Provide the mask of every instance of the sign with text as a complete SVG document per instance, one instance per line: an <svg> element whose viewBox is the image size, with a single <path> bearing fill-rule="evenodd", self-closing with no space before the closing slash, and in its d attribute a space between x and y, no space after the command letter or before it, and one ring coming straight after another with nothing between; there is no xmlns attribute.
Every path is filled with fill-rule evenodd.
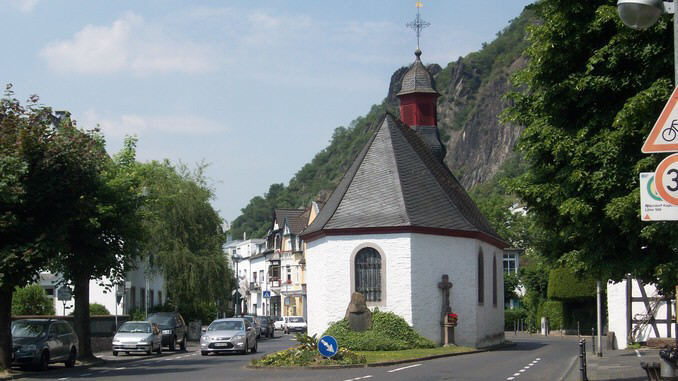
<svg viewBox="0 0 678 381"><path fill-rule="evenodd" d="M640 187L641 219L644 221L661 221L678 220L678 206L674 206L663 200L657 191L654 179L655 175L653 172L644 172L640 174Z"/></svg>

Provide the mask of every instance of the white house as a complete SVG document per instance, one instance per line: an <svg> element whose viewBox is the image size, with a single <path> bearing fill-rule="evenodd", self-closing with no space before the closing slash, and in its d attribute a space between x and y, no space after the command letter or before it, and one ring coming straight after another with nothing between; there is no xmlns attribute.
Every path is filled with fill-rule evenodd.
<svg viewBox="0 0 678 381"><path fill-rule="evenodd" d="M615 346L619 349L625 349L632 342L645 342L651 338L675 338L677 333L673 321L673 311L675 311L675 301L661 296L655 286L651 284L646 284L630 277L618 283L608 282L607 287L608 331L614 332Z"/></svg>
<svg viewBox="0 0 678 381"><path fill-rule="evenodd" d="M106 277L90 281L90 291L89 304L96 303L103 305L113 315L124 315L135 309L144 310L148 307L164 304L167 296L163 276L156 271L148 272L146 262L141 260L137 262L136 269L128 272L125 277L124 285L119 286L122 294L119 303L116 299L117 286L108 287L112 282ZM73 312L74 299L65 301L58 300L58 290L61 279L60 275L46 272L42 272L39 277L38 283L54 301L56 315L68 315ZM126 288L123 292L122 288Z"/></svg>
<svg viewBox="0 0 678 381"><path fill-rule="evenodd" d="M421 335L441 343L443 294L438 284L446 273L454 286L450 291L452 311L458 314L459 323L455 330L456 344L481 347L499 343L504 340L503 319L503 255L506 244L493 229L463 188L443 162L445 153L438 137L435 114L437 93L433 88L430 75L420 60L421 51L416 50L416 60L404 77L399 97L401 121L388 113L374 126L371 137L315 219L301 235L306 244L306 259L309 334L322 334L330 323L343 318L353 291L362 292L369 306L401 315Z"/></svg>

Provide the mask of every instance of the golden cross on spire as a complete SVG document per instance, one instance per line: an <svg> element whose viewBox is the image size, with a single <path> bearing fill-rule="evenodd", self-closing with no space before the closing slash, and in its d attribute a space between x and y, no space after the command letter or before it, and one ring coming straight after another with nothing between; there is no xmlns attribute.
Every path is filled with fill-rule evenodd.
<svg viewBox="0 0 678 381"><path fill-rule="evenodd" d="M407 27L411 28L416 31L417 41L417 49L419 49L419 45L420 37L421 30L431 25L430 23L423 20L420 16L420 10L423 6L423 1L416 1L417 14L415 18L412 22L407 23Z"/></svg>

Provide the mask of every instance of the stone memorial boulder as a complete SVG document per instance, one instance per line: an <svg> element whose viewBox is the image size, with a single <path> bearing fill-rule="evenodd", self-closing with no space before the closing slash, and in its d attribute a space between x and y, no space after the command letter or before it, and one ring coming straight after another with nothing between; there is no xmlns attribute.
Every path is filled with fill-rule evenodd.
<svg viewBox="0 0 678 381"><path fill-rule="evenodd" d="M367 306L365 297L360 293L354 292L351 297L351 301L348 306L344 319L347 320L352 330L359 332L366 331L371 327L372 321L372 313Z"/></svg>

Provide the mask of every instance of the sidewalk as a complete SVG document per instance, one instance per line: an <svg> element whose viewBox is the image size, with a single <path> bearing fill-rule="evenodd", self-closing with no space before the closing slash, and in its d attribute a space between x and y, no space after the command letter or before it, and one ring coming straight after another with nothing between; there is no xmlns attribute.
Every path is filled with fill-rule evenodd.
<svg viewBox="0 0 678 381"><path fill-rule="evenodd" d="M610 380L629 381L640 381L647 380L646 372L641 368L640 363L644 362L648 363L659 362L658 349L620 350L603 350L603 357L598 357L591 353L589 346L587 354L587 375L589 380L594 381L606 381ZM580 367L579 358L577 357L568 374L565 381L576 381L580 380Z"/></svg>

